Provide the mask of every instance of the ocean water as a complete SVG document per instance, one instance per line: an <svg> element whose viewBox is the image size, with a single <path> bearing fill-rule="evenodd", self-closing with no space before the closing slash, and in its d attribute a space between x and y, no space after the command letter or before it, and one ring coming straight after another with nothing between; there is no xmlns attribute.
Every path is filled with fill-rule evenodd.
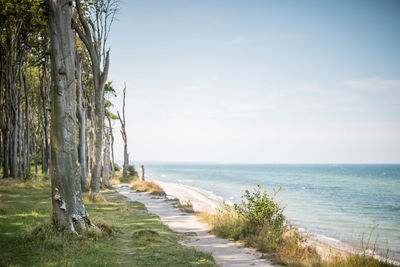
<svg viewBox="0 0 400 267"><path fill-rule="evenodd" d="M285 208L285 214L291 223L329 242L343 241L353 246L360 246L363 234L365 243L371 234L371 244L376 244L382 253L389 247L389 257L400 259L400 165L280 165L200 164L171 164L145 163L146 175L147 179L184 184L205 190L212 196L220 197L233 203L241 202L241 197L246 189L250 190L258 184L269 191L282 187L282 191L278 194L277 198Z"/></svg>

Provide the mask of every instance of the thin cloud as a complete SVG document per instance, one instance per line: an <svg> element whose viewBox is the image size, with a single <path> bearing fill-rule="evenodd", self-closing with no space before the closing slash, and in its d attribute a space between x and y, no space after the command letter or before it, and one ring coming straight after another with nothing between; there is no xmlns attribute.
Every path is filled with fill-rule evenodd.
<svg viewBox="0 0 400 267"><path fill-rule="evenodd" d="M375 77L371 78L345 81L344 84L350 87L355 88L373 88L377 89L386 88L396 88L400 89L400 80L396 80L382 79L378 77Z"/></svg>

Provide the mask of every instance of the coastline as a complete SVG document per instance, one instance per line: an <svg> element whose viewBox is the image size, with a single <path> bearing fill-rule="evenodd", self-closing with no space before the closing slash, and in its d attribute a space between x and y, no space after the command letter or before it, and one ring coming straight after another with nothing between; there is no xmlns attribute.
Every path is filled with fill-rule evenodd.
<svg viewBox="0 0 400 267"><path fill-rule="evenodd" d="M204 212L213 214L224 200L222 197L217 196L211 192L199 188L177 183L163 182L156 180L151 180L160 186L165 191L167 199L177 199L182 204L190 203L192 205L195 212ZM310 232L304 229L301 229L300 233L304 235L307 240L304 244L315 248L323 259L328 259L333 257L350 255L351 254L362 253L361 249L353 246L337 239ZM388 258L387 262L400 267L400 261L396 259ZM379 260L385 260L386 258L378 254L370 255Z"/></svg>
<svg viewBox="0 0 400 267"><path fill-rule="evenodd" d="M155 214L159 217L162 222L175 232L187 236L180 244L211 254L218 265L226 267L236 267L259 266L265 267L280 266L273 263L269 260L264 258L264 254L254 249L245 247L242 243L229 240L217 237L209 233L210 230L208 225L200 220L195 214L183 212L176 207L174 201L168 201L163 197L155 197L147 192L135 192L129 184L119 184L114 187L117 192L133 201L137 201L145 205L148 212Z"/></svg>

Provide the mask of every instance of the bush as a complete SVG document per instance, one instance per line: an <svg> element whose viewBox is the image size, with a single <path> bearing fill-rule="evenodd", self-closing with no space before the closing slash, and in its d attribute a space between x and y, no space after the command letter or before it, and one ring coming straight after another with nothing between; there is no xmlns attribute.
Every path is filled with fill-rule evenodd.
<svg viewBox="0 0 400 267"><path fill-rule="evenodd" d="M240 204L236 204L232 206L225 204L221 207L213 217L212 225L214 233L220 237L229 238L236 240L243 240L250 246L254 247L264 252L276 251L283 243L283 233L288 230L285 216L283 214L283 208L274 199L281 189L277 190L270 194L266 190L262 190L259 184L252 193L246 190L244 195L242 196L243 200Z"/></svg>
<svg viewBox="0 0 400 267"><path fill-rule="evenodd" d="M132 165L128 165L127 172L128 170L128 176L137 176L137 173L134 166Z"/></svg>
<svg viewBox="0 0 400 267"><path fill-rule="evenodd" d="M116 171L120 171L121 170L121 166L120 166L116 163L114 161L114 170Z"/></svg>
<svg viewBox="0 0 400 267"><path fill-rule="evenodd" d="M43 174L43 180L47 181L51 179L50 175L46 172L44 173Z"/></svg>
<svg viewBox="0 0 400 267"><path fill-rule="evenodd" d="M237 213L247 221L249 227L250 233L255 233L259 231L266 226L272 231L276 231L278 235L281 235L285 229L284 223L286 219L283 213L284 208L280 207L279 203L278 203L273 199L280 191L282 189L276 190L272 193L268 193L266 190L262 191L260 185L258 185L251 194L248 190L245 191L245 195L241 196L246 200L239 204L235 204L234 207Z"/></svg>

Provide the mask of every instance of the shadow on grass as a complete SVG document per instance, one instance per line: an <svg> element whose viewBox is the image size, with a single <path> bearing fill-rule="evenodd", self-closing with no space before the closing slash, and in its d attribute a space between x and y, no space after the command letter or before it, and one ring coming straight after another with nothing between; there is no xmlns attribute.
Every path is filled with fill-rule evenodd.
<svg viewBox="0 0 400 267"><path fill-rule="evenodd" d="M162 224L157 215L147 213L145 206L138 202L130 202L124 197L114 192L103 193L107 202L89 202L85 204L91 218L101 230L100 232L88 231L79 236L68 234L61 234L54 229L50 221L51 211L50 184L27 185L8 183L0 183L0 236L0 266L19 265L27 266L58 265L97 266L109 265L138 266L216 266L213 259L210 255L182 246L177 242L181 237Z"/></svg>

